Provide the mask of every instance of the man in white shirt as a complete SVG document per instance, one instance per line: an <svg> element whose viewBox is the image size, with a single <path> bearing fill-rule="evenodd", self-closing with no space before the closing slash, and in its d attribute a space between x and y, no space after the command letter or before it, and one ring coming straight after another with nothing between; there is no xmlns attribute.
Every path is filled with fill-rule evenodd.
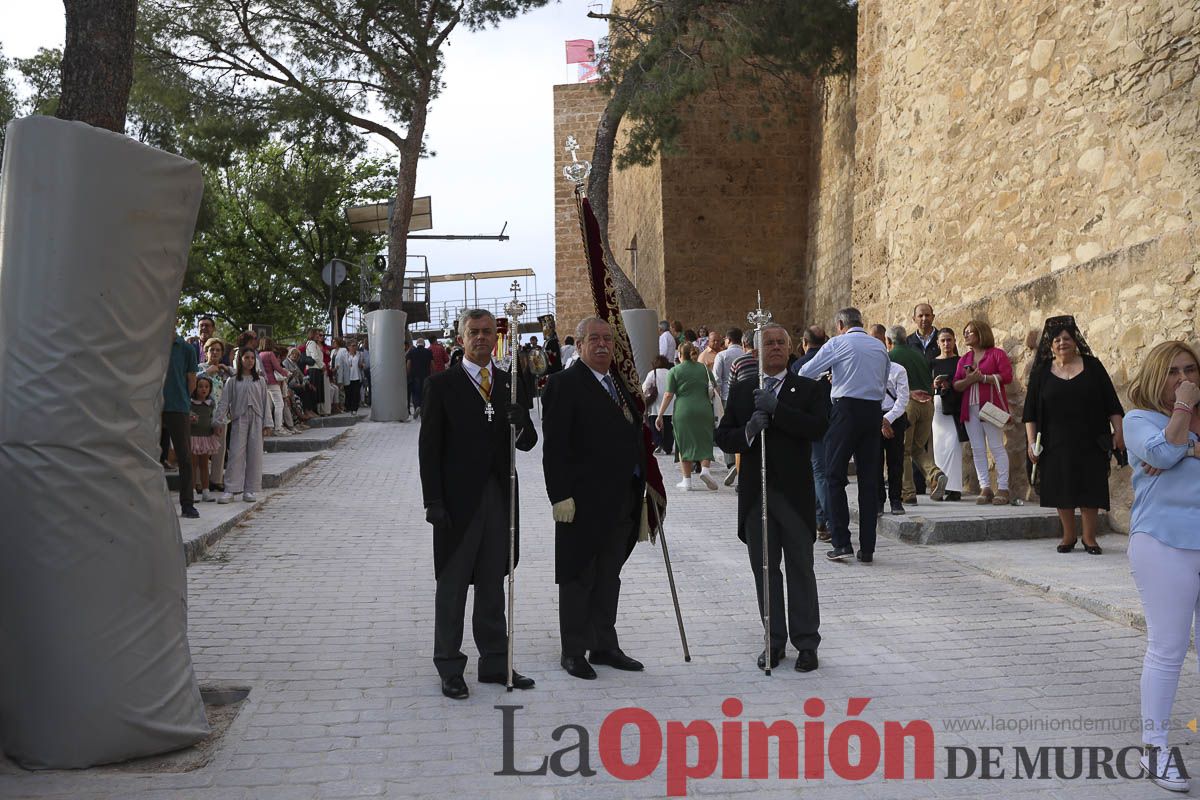
<svg viewBox="0 0 1200 800"><path fill-rule="evenodd" d="M659 324L660 333L658 346L659 354L665 358L672 364L676 363L677 347L677 343L675 337L671 334L669 321L661 320Z"/></svg>
<svg viewBox="0 0 1200 800"><path fill-rule="evenodd" d="M715 355L713 366L713 371L723 402L728 400L732 366L735 361L747 352L742 346L743 331L737 328L731 328L726 334L727 347Z"/></svg>
<svg viewBox="0 0 1200 800"><path fill-rule="evenodd" d="M910 389L906 368L894 362L890 362L885 394L881 404L884 413L881 428L881 457L879 469L879 494L878 505L879 513L883 512L885 497L883 477L885 464L888 476L886 493L893 514L902 515L906 513L902 503L903 472L905 459L904 434L908 426L908 420L905 413L910 397ZM870 334L890 348L892 343L883 325L872 325Z"/></svg>

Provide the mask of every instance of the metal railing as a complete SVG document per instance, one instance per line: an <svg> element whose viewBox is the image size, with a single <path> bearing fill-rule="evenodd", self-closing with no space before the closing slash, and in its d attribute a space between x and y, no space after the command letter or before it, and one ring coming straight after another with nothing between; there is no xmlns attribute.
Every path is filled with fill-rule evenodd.
<svg viewBox="0 0 1200 800"><path fill-rule="evenodd" d="M539 316L555 313L555 294L551 293L520 295L519 299L526 304L527 308L521 319L526 323L535 322ZM429 322L432 327L444 322L453 325L465 310L461 300L433 302L430 306ZM504 297L479 298L477 304L470 307L485 309L499 318L506 316L504 309L505 304L512 301L512 295Z"/></svg>

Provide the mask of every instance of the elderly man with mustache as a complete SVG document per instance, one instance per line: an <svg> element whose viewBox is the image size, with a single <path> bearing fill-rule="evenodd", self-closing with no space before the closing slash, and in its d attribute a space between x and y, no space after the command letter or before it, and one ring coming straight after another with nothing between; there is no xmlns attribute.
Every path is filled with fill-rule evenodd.
<svg viewBox="0 0 1200 800"><path fill-rule="evenodd" d="M583 319L576 331L579 358L570 368L550 376L543 394L544 475L556 525L555 556L556 582L559 586L559 611L563 669L576 678L591 680L597 677L592 665L600 664L623 670L640 671L644 666L621 651L615 627L620 589L620 572L637 539L646 471L641 414L620 378L611 371L615 339L610 325L600 318Z"/></svg>

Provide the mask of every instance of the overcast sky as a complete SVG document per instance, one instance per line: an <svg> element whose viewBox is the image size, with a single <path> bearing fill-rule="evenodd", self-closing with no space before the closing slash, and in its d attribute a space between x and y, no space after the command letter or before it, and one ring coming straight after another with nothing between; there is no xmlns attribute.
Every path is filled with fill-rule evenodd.
<svg viewBox="0 0 1200 800"><path fill-rule="evenodd" d="M507 220L509 242L411 242L409 252L428 256L431 275L529 266L537 271L537 292L554 292L553 180L553 150L563 145L552 140L552 86L566 81L565 40L581 38L596 40L604 35L606 26L585 16L593 0L563 0L480 33L458 32L452 36L446 54L445 91L433 106L427 133L428 148L438 155L420 162L417 195L433 195L434 234L496 234ZM61 0L0 0L0 43L8 57L28 57L40 47L61 47L64 39L64 14ZM512 278L479 282L479 298L504 295ZM434 284L433 300L462 298L462 284Z"/></svg>

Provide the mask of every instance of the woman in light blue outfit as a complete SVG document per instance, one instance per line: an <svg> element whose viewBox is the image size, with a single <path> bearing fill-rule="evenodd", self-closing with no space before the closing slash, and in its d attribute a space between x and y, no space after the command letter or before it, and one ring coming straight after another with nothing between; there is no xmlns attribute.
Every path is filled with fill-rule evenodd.
<svg viewBox="0 0 1200 800"><path fill-rule="evenodd" d="M1143 740L1147 747L1141 764L1157 785L1174 791L1187 792L1190 784L1179 770L1167 746L1171 712L1193 627L1200 622L1200 414L1200 356L1183 342L1165 342L1152 349L1130 387L1130 402L1136 409L1125 417L1125 440L1133 470L1134 499L1132 504L1128 556L1145 612L1148 639L1140 685Z"/></svg>

